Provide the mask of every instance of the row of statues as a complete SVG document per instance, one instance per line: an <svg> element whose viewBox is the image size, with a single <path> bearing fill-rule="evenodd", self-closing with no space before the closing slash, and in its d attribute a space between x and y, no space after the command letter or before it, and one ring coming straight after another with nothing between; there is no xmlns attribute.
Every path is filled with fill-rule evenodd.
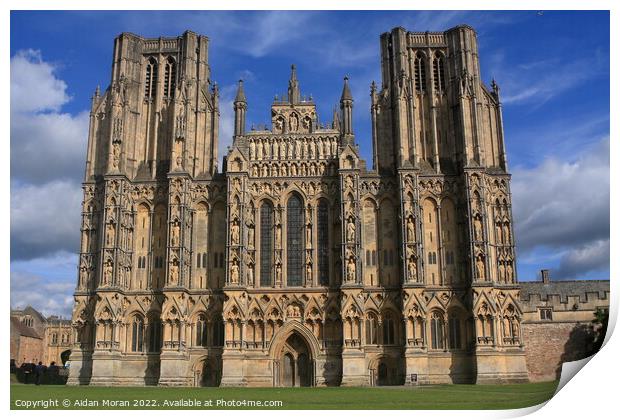
<svg viewBox="0 0 620 420"><path fill-rule="evenodd" d="M270 177L306 176L334 176L336 173L336 167L332 164L327 165L324 161L317 164L313 162L314 163L302 163L298 164L294 163L289 164L283 163L275 163L253 164L251 168L251 177Z"/></svg>
<svg viewBox="0 0 620 420"><path fill-rule="evenodd" d="M275 160L308 159L324 159L335 158L338 153L338 143L336 137L330 138L298 138L284 139L275 138L273 139L249 139L249 148L250 160Z"/></svg>

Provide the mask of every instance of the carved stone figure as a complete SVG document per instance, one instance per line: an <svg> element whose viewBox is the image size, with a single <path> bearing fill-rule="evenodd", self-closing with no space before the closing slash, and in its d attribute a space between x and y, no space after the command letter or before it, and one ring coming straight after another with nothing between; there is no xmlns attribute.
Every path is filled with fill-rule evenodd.
<svg viewBox="0 0 620 420"><path fill-rule="evenodd" d="M232 284L238 284L239 280L239 268L237 260L233 260L233 261L230 268L230 279Z"/></svg>
<svg viewBox="0 0 620 420"><path fill-rule="evenodd" d="M239 236L240 238L239 231L239 225L237 221L234 221L231 227L230 226L231 238L231 244L234 245L238 245L239 243Z"/></svg>
<svg viewBox="0 0 620 420"><path fill-rule="evenodd" d="M349 282L353 282L355 281L356 267L355 261L353 257L352 257L348 260L347 267L347 281Z"/></svg>
<svg viewBox="0 0 620 420"><path fill-rule="evenodd" d="M476 261L476 266L475 264L476 272L476 278L479 279L484 279L485 275L485 268L484 257L480 256L479 256Z"/></svg>
<svg viewBox="0 0 620 420"><path fill-rule="evenodd" d="M177 246L179 245L180 227L179 222L175 221L172 226L171 235L171 245L173 246Z"/></svg>
<svg viewBox="0 0 620 420"><path fill-rule="evenodd" d="M250 158L252 161L255 157L255 155L256 147L254 141L250 141L249 144L249 150Z"/></svg>
<svg viewBox="0 0 620 420"><path fill-rule="evenodd" d="M408 278L410 282L414 282L417 278L417 267L414 256L413 258L412 256L409 260L407 267L408 271Z"/></svg>
<svg viewBox="0 0 620 420"><path fill-rule="evenodd" d="M407 219L407 238L409 242L415 242L415 228L412 216Z"/></svg>
<svg viewBox="0 0 620 420"><path fill-rule="evenodd" d="M477 241L482 241L482 224L480 219L476 218L475 220L474 218L474 239Z"/></svg>
<svg viewBox="0 0 620 420"><path fill-rule="evenodd" d="M115 240L115 231L116 231L114 222L111 221L111 222L107 224L106 229L106 238L107 238L106 242L106 246L110 247L114 246Z"/></svg>
<svg viewBox="0 0 620 420"><path fill-rule="evenodd" d="M174 286L178 284L179 267L178 262L177 260L174 260L170 267L170 275L169 277L170 281L170 285Z"/></svg>
<svg viewBox="0 0 620 420"><path fill-rule="evenodd" d="M254 225L252 224L250 225L249 225L247 230L248 232L247 237L248 235L248 247L251 249L255 248L254 247Z"/></svg>
<svg viewBox="0 0 620 420"><path fill-rule="evenodd" d="M299 121L297 115L294 113L290 115L289 122L290 132L294 133L298 131Z"/></svg>
<svg viewBox="0 0 620 420"><path fill-rule="evenodd" d="M282 271L281 264L276 264L275 274L276 276L276 282L279 284L281 284L282 276Z"/></svg>
<svg viewBox="0 0 620 420"><path fill-rule="evenodd" d="M254 266L251 264L249 264L247 268L247 282L248 286L253 286L254 284Z"/></svg>
<svg viewBox="0 0 620 420"><path fill-rule="evenodd" d="M354 242L355 240L355 226L354 219L350 218L347 223L346 232L346 236L347 242Z"/></svg>

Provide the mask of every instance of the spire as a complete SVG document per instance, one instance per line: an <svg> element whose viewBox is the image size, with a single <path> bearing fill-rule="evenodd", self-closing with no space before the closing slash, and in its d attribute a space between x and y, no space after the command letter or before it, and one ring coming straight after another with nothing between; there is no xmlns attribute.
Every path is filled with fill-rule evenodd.
<svg viewBox="0 0 620 420"><path fill-rule="evenodd" d="M352 95L348 84L348 80L349 80L348 76L344 76L344 85L341 97L341 102L346 101L353 101Z"/></svg>
<svg viewBox="0 0 620 420"><path fill-rule="evenodd" d="M289 82L288 93L288 101L292 104L296 104L300 102L300 93L299 84L296 73L296 68L295 64L292 64L291 69L291 74Z"/></svg>
<svg viewBox="0 0 620 420"><path fill-rule="evenodd" d="M241 102L245 103L247 102L246 99L244 92L243 85L243 80L239 80L238 83L238 88L234 103L235 102Z"/></svg>
<svg viewBox="0 0 620 420"><path fill-rule="evenodd" d="M233 105L235 114L234 135L235 136L245 135L246 117L247 101L244 93L243 84L243 80L239 80L237 93Z"/></svg>
<svg viewBox="0 0 620 420"><path fill-rule="evenodd" d="M342 129L341 131L346 142L351 143L353 142L352 115L353 104L353 100L351 92L348 83L348 76L345 76L344 81L344 85L340 102L340 106L342 113Z"/></svg>
<svg viewBox="0 0 620 420"><path fill-rule="evenodd" d="M333 119L332 128L338 130L340 130L340 117L337 108L337 106L334 106L333 113Z"/></svg>

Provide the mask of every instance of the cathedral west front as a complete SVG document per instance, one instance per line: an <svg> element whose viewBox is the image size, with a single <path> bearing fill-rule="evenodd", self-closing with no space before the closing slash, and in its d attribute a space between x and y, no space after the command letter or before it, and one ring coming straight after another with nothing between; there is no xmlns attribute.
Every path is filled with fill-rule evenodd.
<svg viewBox="0 0 620 420"><path fill-rule="evenodd" d="M372 142L372 163L361 159L352 115L354 99L345 77L338 109L329 122L320 120L313 99L302 94L301 69L292 66L286 94L273 99L270 126L247 129L246 114L250 94L240 80L236 96L233 143L218 171L219 92L210 75L207 38L189 31L175 38L145 38L125 32L115 39L110 87L93 95L83 191L79 274L72 322L75 330L69 384L197 386L360 386L443 383L492 383L528 381L516 269L509 175L503 134L500 92L495 81L488 87L481 81L476 33L464 24L443 32L411 32L398 27L380 36L381 81L370 85L372 132L362 134Z"/></svg>

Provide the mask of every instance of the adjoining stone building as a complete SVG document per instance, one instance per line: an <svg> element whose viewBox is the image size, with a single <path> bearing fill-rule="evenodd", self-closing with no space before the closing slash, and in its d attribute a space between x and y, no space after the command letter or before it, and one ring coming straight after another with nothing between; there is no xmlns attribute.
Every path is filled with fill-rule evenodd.
<svg viewBox="0 0 620 420"><path fill-rule="evenodd" d="M551 281L548 270L542 270L542 281L532 282L521 282L521 302L523 314L522 326L529 377L530 381L546 381L559 379L561 373L562 363L581 359L593 355L592 342L592 321L597 310L609 311L610 285L609 280L565 281Z"/></svg>
<svg viewBox="0 0 620 420"><path fill-rule="evenodd" d="M211 78L206 37L188 31L179 37L149 39L125 32L115 39L110 87L92 98L82 214L80 262L73 317L75 336L68 384L133 385L311 386L465 382L509 382L529 380L521 325L524 318L516 272L510 186L503 134L499 88L494 81L488 88L480 79L476 33L465 24L443 32L409 32L400 27L380 36L382 81L370 86L373 158L370 169L360 157L352 122L353 97L345 77L338 111L330 122L319 121L315 101L302 95L296 68L292 68L287 94L273 100L271 126L246 131L247 96L240 81L235 103L234 139L221 172L217 169L219 93Z"/></svg>
<svg viewBox="0 0 620 420"><path fill-rule="evenodd" d="M17 309L11 310L10 321L10 357L18 367L23 363L36 363L40 361L47 366L52 362L61 365L68 359L73 344L72 335L73 328L70 320L55 316L45 317L39 312L30 306L26 306L23 310Z"/></svg>

